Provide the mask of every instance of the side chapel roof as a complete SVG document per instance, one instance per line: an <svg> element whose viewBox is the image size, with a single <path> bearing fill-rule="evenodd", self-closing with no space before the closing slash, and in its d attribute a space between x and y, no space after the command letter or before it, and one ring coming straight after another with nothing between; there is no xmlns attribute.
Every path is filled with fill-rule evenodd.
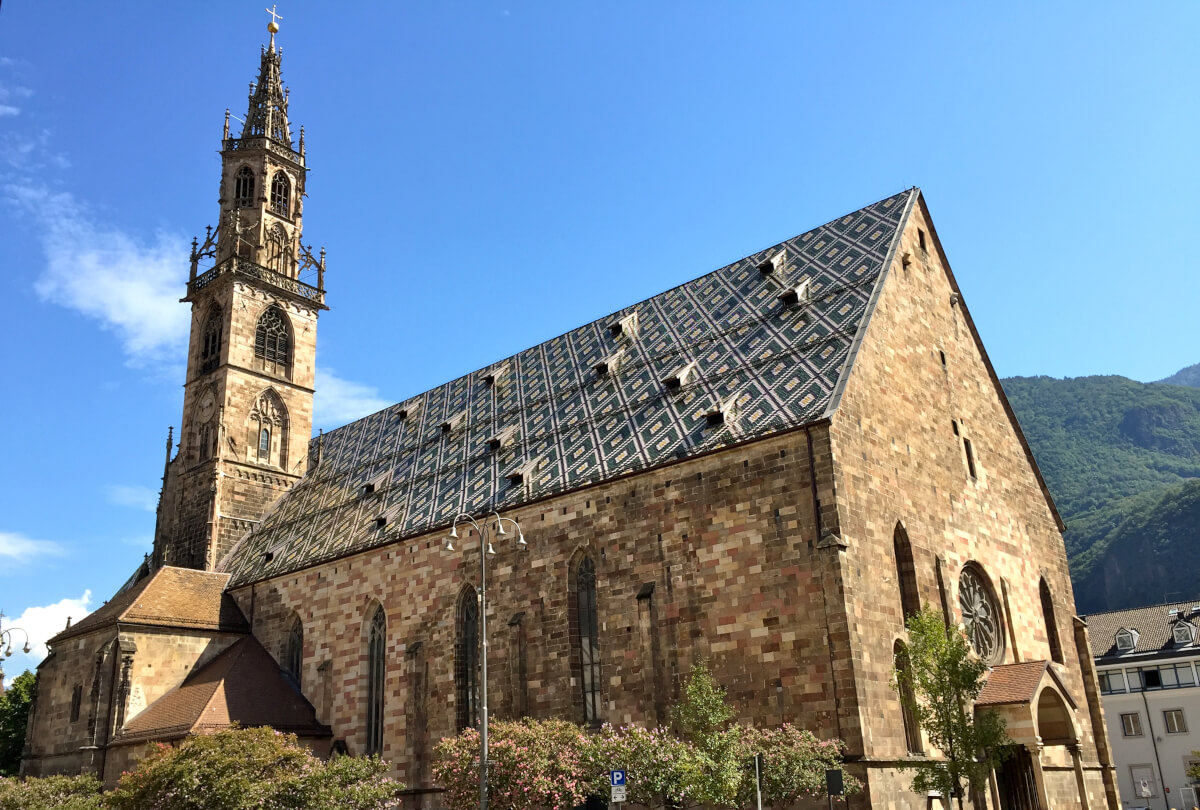
<svg viewBox="0 0 1200 810"><path fill-rule="evenodd" d="M318 462L225 557L218 568L231 574L234 586L285 573L447 525L459 512L502 509L819 421L832 414L884 274L919 190L914 188L871 204L798 236L333 431L313 441L309 452ZM724 421L709 424L718 409Z"/></svg>
<svg viewBox="0 0 1200 810"><path fill-rule="evenodd" d="M48 640L51 644L119 622L129 624L233 632L249 632L249 625L231 595L225 591L229 578L228 574L165 566L121 591L103 606Z"/></svg>

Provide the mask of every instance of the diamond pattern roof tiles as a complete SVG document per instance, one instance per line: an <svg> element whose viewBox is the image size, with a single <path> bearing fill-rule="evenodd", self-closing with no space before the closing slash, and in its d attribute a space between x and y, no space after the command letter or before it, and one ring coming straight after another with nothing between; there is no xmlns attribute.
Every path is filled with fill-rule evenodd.
<svg viewBox="0 0 1200 810"><path fill-rule="evenodd" d="M446 525L458 512L504 508L820 420L833 406L833 396L889 256L918 191L913 188L846 215L834 221L324 435L311 446L321 460L220 563L235 585L260 580ZM811 299L790 305L778 299L781 290L809 281ZM705 416L721 403L736 402L737 414L714 429ZM687 383L668 389L661 380L690 361L697 365ZM636 312L636 335L614 334L610 325ZM594 367L623 348L620 367L599 376ZM488 447L490 437L515 427L513 438L495 452ZM782 252L787 259L768 275L757 265ZM542 461L516 485L508 477L534 459ZM372 494L362 495L363 484L380 480ZM386 511L390 520L380 529L375 519ZM506 367L489 385L488 371ZM448 432L441 426L461 414Z"/></svg>

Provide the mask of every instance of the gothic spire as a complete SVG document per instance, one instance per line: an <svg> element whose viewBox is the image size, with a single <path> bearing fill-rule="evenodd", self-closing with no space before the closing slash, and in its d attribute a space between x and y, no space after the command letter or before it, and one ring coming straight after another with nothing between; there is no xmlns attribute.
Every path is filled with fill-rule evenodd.
<svg viewBox="0 0 1200 810"><path fill-rule="evenodd" d="M280 29L276 19L283 19L271 9L272 21L267 25L270 32L270 45L262 50L258 82L251 87L248 110L241 138L266 136L291 148L292 142L287 114L288 94L282 87L281 74L281 50L275 47L275 33Z"/></svg>

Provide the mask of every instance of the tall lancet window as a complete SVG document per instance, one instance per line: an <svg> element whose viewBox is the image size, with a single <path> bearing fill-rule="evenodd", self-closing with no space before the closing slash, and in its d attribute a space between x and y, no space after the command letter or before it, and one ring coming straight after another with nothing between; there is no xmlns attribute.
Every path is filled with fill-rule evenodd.
<svg viewBox="0 0 1200 810"><path fill-rule="evenodd" d="M1042 577L1039 587L1040 597L1046 633L1052 660L1058 663L1065 663L1057 628L1053 598L1046 580Z"/></svg>
<svg viewBox="0 0 1200 810"><path fill-rule="evenodd" d="M920 610L920 604L913 550L906 531L901 524L897 524L894 533L894 553L902 613L902 617L905 621Z"/></svg>
<svg viewBox="0 0 1200 810"><path fill-rule="evenodd" d="M267 266L276 272L285 275L291 276L294 262L290 240L281 224L277 223L270 231L267 238Z"/></svg>
<svg viewBox="0 0 1200 810"><path fill-rule="evenodd" d="M204 323L201 334L201 346L200 369L201 373L206 373L216 368L219 363L219 358L221 346L222 318L222 312L220 306L213 306Z"/></svg>
<svg viewBox="0 0 1200 810"><path fill-rule="evenodd" d="M896 641L894 647L894 665L900 701L907 749L908 753L918 755L923 754L920 728L915 710L915 694L912 681L913 676L907 648L902 641Z"/></svg>
<svg viewBox="0 0 1200 810"><path fill-rule="evenodd" d="M255 180L253 171L248 166L243 166L237 173L235 177L234 202L235 207L252 207L254 200L254 192Z"/></svg>
<svg viewBox="0 0 1200 810"><path fill-rule="evenodd" d="M279 307L274 305L267 308L260 317L256 327L255 340L255 357L261 361L263 370L270 372L288 374L291 363L291 328L287 317Z"/></svg>
<svg viewBox="0 0 1200 810"><path fill-rule="evenodd" d="M273 176L271 184L270 205L272 211L286 217L290 216L290 193L291 189L290 182L285 172L277 171Z"/></svg>
<svg viewBox="0 0 1200 810"><path fill-rule="evenodd" d="M294 680L297 686L301 686L301 677L303 658L303 624L297 615L293 621L288 636L285 657L284 669Z"/></svg>
<svg viewBox="0 0 1200 810"><path fill-rule="evenodd" d="M382 606L376 606L371 618L368 633L367 654L366 747L364 752L368 755L382 753L383 720L386 661L386 620Z"/></svg>
<svg viewBox="0 0 1200 810"><path fill-rule="evenodd" d="M479 617L478 596L475 589L469 587L464 589L459 599L456 622L455 668L456 706L456 729L478 726L480 701L479 688Z"/></svg>
<svg viewBox="0 0 1200 810"><path fill-rule="evenodd" d="M600 722L601 696L600 651L598 635L596 572L594 561L589 557L584 557L579 563L574 573L575 607L575 644L577 652L584 722L595 723Z"/></svg>

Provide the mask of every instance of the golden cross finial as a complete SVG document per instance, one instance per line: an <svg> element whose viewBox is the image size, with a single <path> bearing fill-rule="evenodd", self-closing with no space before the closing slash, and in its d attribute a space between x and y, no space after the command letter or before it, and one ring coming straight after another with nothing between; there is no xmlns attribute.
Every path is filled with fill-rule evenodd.
<svg viewBox="0 0 1200 810"><path fill-rule="evenodd" d="M282 20L282 16L277 14L276 9L276 3L269 9L264 8L271 16L271 22L268 23L268 29L270 33L270 40L269 49L274 51L274 36L279 30L278 20Z"/></svg>

